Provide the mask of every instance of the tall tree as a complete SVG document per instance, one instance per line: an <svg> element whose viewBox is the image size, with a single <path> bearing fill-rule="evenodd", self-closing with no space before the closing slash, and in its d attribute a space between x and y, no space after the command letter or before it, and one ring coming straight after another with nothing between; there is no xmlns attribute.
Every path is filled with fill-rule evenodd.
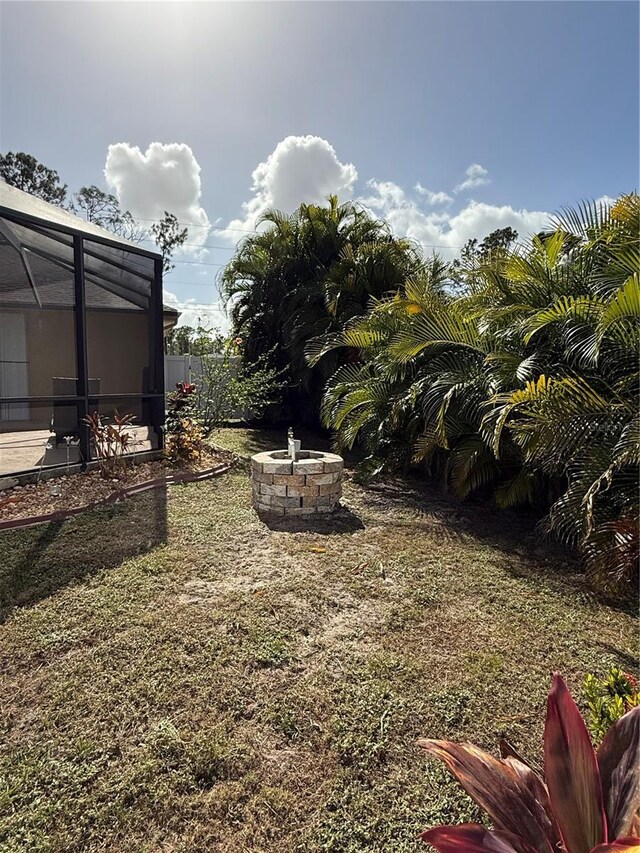
<svg viewBox="0 0 640 853"><path fill-rule="evenodd" d="M81 214L88 222L92 222L118 235L135 242L140 242L146 238L147 232L139 226L129 211L122 211L117 197L101 190L95 185L81 187L74 195L70 207L73 212Z"/></svg>
<svg viewBox="0 0 640 853"><path fill-rule="evenodd" d="M387 225L373 218L363 209L352 203L340 205L333 195L325 206L303 204L290 216L277 211L266 211L260 222L268 226L265 230L244 240L221 275L221 288L228 301L234 332L242 337L244 357L250 363L269 353L270 366L286 372L290 385L284 401L291 415L312 422L317 421L320 399L325 382L341 359L335 352L311 369L305 359L305 345L314 337L339 330L351 318L364 313L370 301L391 293L408 277L418 272L422 265L421 254L409 241L393 237Z"/></svg>
<svg viewBox="0 0 640 853"><path fill-rule="evenodd" d="M219 351L223 345L223 338L218 330L199 325L195 328L187 325L175 327L165 341L165 351L167 355L208 355Z"/></svg>
<svg viewBox="0 0 640 853"><path fill-rule="evenodd" d="M160 250L163 258L163 272L166 274L176 267L172 262L173 253L185 243L188 238L188 228L180 228L180 223L175 215L165 211L162 219L153 225L150 230L156 243Z"/></svg>
<svg viewBox="0 0 640 853"><path fill-rule="evenodd" d="M451 281L461 289L472 289L480 282L479 273L480 267L488 262L495 262L509 250L515 244L519 233L510 227L494 230L479 243L476 238L470 238L460 252L460 256L451 263L450 273Z"/></svg>
<svg viewBox="0 0 640 853"><path fill-rule="evenodd" d="M0 154L0 179L17 188L42 199L47 202L63 207L66 199L67 185L61 184L58 173L40 163L31 155L21 152L15 153L9 152L5 155Z"/></svg>

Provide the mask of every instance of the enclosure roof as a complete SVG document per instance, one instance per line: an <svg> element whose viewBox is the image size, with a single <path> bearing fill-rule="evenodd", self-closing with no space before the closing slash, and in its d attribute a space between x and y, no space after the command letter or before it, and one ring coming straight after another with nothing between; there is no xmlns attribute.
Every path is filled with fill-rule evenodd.
<svg viewBox="0 0 640 853"><path fill-rule="evenodd" d="M99 240L149 257L160 258L159 253L150 251L137 244L83 219L70 212L14 187L0 179L0 215L27 217L47 226Z"/></svg>

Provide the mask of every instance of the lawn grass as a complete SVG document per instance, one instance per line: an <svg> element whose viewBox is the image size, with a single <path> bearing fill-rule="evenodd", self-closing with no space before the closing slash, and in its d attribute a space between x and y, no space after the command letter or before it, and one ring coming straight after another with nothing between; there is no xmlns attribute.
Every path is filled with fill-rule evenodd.
<svg viewBox="0 0 640 853"><path fill-rule="evenodd" d="M529 520L476 505L460 506L431 491L400 481L368 489L346 482L343 511L304 530L280 520L266 527L251 510L248 473L242 466L221 478L145 495L64 523L4 534L0 542L0 704L0 851L124 851L128 853L225 851L415 851L418 830L435 823L478 819L478 812L442 769L413 747L419 735L472 740L493 751L501 735L539 762L544 702L552 670L561 669L579 699L585 672L635 664L635 622L631 615L599 603L588 591L575 561L538 543ZM254 431L228 430L213 439L242 453L269 447L269 438Z"/></svg>

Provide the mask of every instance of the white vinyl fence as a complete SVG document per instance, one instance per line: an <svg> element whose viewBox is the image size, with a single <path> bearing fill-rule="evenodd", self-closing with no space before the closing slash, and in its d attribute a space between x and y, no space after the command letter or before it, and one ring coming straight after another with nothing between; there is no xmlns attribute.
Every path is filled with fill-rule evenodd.
<svg viewBox="0 0 640 853"><path fill-rule="evenodd" d="M176 384L183 382L202 383L202 360L200 356L190 355L165 355L164 360L165 388L165 395L176 390ZM244 412L235 412L234 419L248 417L250 413ZM240 360L238 356L230 358L232 365L239 364ZM223 355L211 355L205 357L223 360Z"/></svg>
<svg viewBox="0 0 640 853"><path fill-rule="evenodd" d="M176 390L176 384L183 382L198 382L202 374L202 366L200 356L182 355L165 355L164 365L165 383L165 392L169 393Z"/></svg>

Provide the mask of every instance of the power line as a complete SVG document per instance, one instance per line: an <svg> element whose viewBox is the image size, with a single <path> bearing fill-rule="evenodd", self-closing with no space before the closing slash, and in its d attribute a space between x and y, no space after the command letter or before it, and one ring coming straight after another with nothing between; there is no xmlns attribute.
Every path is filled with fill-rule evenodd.
<svg viewBox="0 0 640 853"><path fill-rule="evenodd" d="M235 251L238 244L234 246L219 246L207 244L199 244L186 242L181 244L181 246L190 246L201 249L223 250L226 251ZM148 242L157 245L152 238L145 238L140 242Z"/></svg>
<svg viewBox="0 0 640 853"><path fill-rule="evenodd" d="M229 262L225 263L220 263L201 261L184 261L171 259L173 264L193 265L221 267L226 267ZM223 249L229 251L235 251L235 247L222 247L202 245L196 244L184 243L183 246L192 246L201 249ZM453 246L449 246L434 244L421 244L424 248L431 249L462 249L465 247Z"/></svg>
<svg viewBox="0 0 640 853"><path fill-rule="evenodd" d="M216 287L216 283L213 281L165 281L165 286L170 285L173 287Z"/></svg>
<svg viewBox="0 0 640 853"><path fill-rule="evenodd" d="M250 234L259 233L256 229L246 229L227 227L214 226L209 223L209 224L204 225L200 223L190 223L183 221L176 220L177 224L188 227L207 228L214 231L221 231L219 232L231 231ZM136 216L135 219L139 221L146 222L159 223L163 220L157 219L151 219L139 217Z"/></svg>
<svg viewBox="0 0 640 853"><path fill-rule="evenodd" d="M250 234L255 234L264 233L253 229L244 229L206 225L178 221L178 224L187 227L207 228L213 231L223 232L228 231ZM416 240L425 248L448 249L462 250L465 246L456 246L440 244L424 244L420 240ZM189 243L185 243L181 245L194 246L198 248L206 248L226 250L235 250L231 247L215 246L211 246ZM140 221L157 223L163 220L151 219L147 219L139 217L134 218ZM145 238L149 241L155 242L149 238ZM404 234L404 239L408 236ZM412 240L418 238L408 238Z"/></svg>
<svg viewBox="0 0 640 853"><path fill-rule="evenodd" d="M216 303L196 303L185 302L172 305L168 305L165 307L174 308L178 310L193 309L199 309L214 310L225 313L225 309Z"/></svg>
<svg viewBox="0 0 640 853"><path fill-rule="evenodd" d="M224 263L220 263L200 261L180 261L171 259L171 263L176 264L204 266L225 267L229 264Z"/></svg>

